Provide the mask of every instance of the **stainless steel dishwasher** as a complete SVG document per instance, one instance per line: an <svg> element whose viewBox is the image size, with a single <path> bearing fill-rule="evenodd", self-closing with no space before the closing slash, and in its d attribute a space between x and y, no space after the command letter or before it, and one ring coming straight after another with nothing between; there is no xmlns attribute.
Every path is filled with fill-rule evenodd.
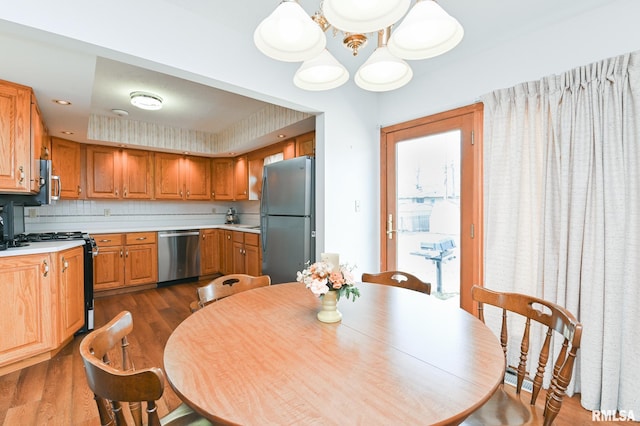
<svg viewBox="0 0 640 426"><path fill-rule="evenodd" d="M158 232L158 282L161 283L165 282L185 279L199 276L200 270L199 230L184 230L162 231Z"/></svg>

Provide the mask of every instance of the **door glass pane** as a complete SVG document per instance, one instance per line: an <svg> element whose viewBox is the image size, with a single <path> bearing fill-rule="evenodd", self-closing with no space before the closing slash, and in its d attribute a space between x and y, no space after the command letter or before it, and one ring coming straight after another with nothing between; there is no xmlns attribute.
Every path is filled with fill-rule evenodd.
<svg viewBox="0 0 640 426"><path fill-rule="evenodd" d="M395 216L397 265L397 269L411 273L432 284L432 294L443 299L457 299L460 291L460 269L458 250L460 238L460 149L461 132L456 130L449 132L407 140L396 144L396 154L397 210Z"/></svg>

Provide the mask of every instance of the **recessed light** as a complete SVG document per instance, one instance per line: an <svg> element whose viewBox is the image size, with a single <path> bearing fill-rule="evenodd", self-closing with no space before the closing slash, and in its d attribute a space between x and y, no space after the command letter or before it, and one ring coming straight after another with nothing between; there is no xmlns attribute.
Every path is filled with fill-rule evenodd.
<svg viewBox="0 0 640 426"><path fill-rule="evenodd" d="M75 133L71 131L70 131L62 131L60 132L66 135L71 135Z"/></svg>
<svg viewBox="0 0 640 426"><path fill-rule="evenodd" d="M158 110L162 108L163 99L159 96L148 92L135 91L130 93L131 104L139 108L147 110Z"/></svg>
<svg viewBox="0 0 640 426"><path fill-rule="evenodd" d="M278 134L278 136L276 137L280 138L284 138L287 136L284 134Z"/></svg>
<svg viewBox="0 0 640 426"><path fill-rule="evenodd" d="M52 101L57 104L60 105L67 106L73 104L69 101L56 99L53 99Z"/></svg>
<svg viewBox="0 0 640 426"><path fill-rule="evenodd" d="M129 115L128 111L121 109L113 109L110 111L116 115L122 117L127 116Z"/></svg>

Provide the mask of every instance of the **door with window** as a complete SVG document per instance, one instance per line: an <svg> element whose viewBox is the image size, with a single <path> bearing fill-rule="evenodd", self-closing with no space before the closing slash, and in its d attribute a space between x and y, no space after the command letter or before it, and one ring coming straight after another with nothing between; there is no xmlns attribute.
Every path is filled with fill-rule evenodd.
<svg viewBox="0 0 640 426"><path fill-rule="evenodd" d="M381 129L381 270L401 270L417 276L432 285L432 295L452 302L459 301L461 307L472 313L471 286L482 283L482 104L469 106Z"/></svg>

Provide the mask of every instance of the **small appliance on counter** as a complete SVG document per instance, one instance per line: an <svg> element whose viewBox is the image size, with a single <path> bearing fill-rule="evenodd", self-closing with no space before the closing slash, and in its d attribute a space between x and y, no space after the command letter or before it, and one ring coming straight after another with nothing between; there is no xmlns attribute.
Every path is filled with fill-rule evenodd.
<svg viewBox="0 0 640 426"><path fill-rule="evenodd" d="M230 207L227 212L226 215L226 224L238 224L239 222L237 213L235 209L236 208Z"/></svg>

